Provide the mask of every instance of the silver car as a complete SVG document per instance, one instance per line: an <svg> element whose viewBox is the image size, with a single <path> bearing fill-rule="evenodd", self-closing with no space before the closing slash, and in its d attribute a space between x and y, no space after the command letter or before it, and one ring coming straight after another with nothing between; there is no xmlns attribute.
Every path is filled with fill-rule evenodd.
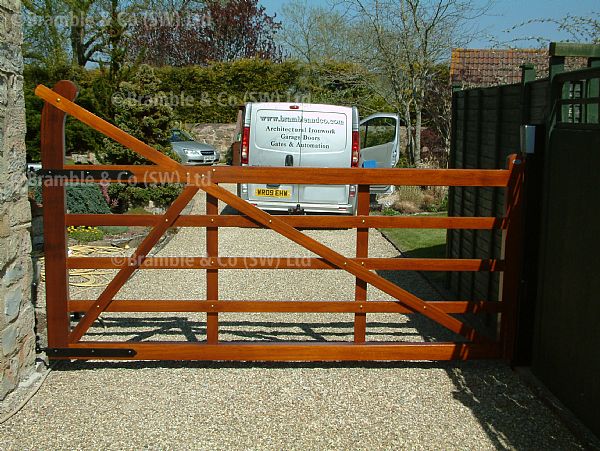
<svg viewBox="0 0 600 451"><path fill-rule="evenodd" d="M211 165L219 162L219 153L212 145L196 142L189 133L184 130L178 129L173 129L170 139L173 149L181 159L181 163L188 165Z"/></svg>

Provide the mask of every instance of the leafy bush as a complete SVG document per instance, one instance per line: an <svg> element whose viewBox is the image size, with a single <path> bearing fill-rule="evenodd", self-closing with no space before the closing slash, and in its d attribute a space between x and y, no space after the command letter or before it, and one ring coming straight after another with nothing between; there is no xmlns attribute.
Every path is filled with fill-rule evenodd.
<svg viewBox="0 0 600 451"><path fill-rule="evenodd" d="M168 67L156 69L156 73L162 81L160 90L179 100L174 107L176 120L191 123L230 123L236 120L239 105L249 102L264 101L290 101L301 94L297 88L302 69L298 62L290 61L276 63L267 60L253 59L242 59L225 63L214 63L205 67L191 66L178 68Z"/></svg>
<svg viewBox="0 0 600 451"><path fill-rule="evenodd" d="M110 97L112 93L106 89L99 89L99 85L105 82L106 75L99 70L89 70L74 66L60 66L49 69L34 65L26 65L24 69L24 93L26 112L26 122L27 126L26 139L27 160L33 162L40 161L40 132L41 114L44 102L34 94L34 89L39 83L52 88L56 82L63 79L70 80L77 84L79 91L76 102L78 104L104 119L112 121ZM74 152L81 153L96 152L102 145L103 135L68 115L65 126L65 146L67 154Z"/></svg>
<svg viewBox="0 0 600 451"><path fill-rule="evenodd" d="M115 125L131 135L141 140L159 151L176 160L178 159L172 149L169 139L171 135L173 113L173 109L164 98L164 93L159 91L160 80L156 75L154 69L146 65L141 65L136 71L132 80L122 82L112 99L114 101ZM141 155L108 138L104 138L104 147L96 152L101 163L130 165L135 164L151 164L148 160Z"/></svg>
<svg viewBox="0 0 600 451"><path fill-rule="evenodd" d="M393 210L399 213L406 214L414 214L419 212L419 208L411 201L407 200L397 200L393 205Z"/></svg>
<svg viewBox="0 0 600 451"><path fill-rule="evenodd" d="M382 215L387 216L396 216L400 213L393 208L389 207L386 207L381 210Z"/></svg>
<svg viewBox="0 0 600 451"><path fill-rule="evenodd" d="M448 197L447 199L448 188L433 186L429 187L407 186L397 186L394 195L395 200L392 205L393 210L406 214L412 214L420 212L432 212L447 211Z"/></svg>
<svg viewBox="0 0 600 451"><path fill-rule="evenodd" d="M79 185L72 185L67 187L67 209L70 213L79 214L103 214L110 213L110 210L106 201L102 195L99 185L95 184L81 184Z"/></svg>
<svg viewBox="0 0 600 451"><path fill-rule="evenodd" d="M66 186L67 207L68 213L79 214L105 214L110 213L110 209L105 199L102 195L99 185L94 183L88 184L70 184ZM32 188L32 196L38 203L42 204L42 189L41 185L37 185Z"/></svg>
<svg viewBox="0 0 600 451"><path fill-rule="evenodd" d="M145 185L135 185L111 184L108 189L108 193L112 201L117 200L114 212L124 212L132 208L141 207L145 207L151 200L157 207L166 208L181 194L182 186L178 184L149 186Z"/></svg>

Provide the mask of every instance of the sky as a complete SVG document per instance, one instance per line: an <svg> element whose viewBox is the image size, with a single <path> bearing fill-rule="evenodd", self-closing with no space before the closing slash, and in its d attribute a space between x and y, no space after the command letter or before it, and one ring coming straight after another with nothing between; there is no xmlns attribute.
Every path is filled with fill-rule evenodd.
<svg viewBox="0 0 600 451"><path fill-rule="evenodd" d="M590 16L594 10L600 16L600 0L495 0L489 12L483 17L477 19L479 28L486 34L492 36L492 40L506 42L514 38L533 35L538 36L546 36L554 41L566 40L567 36L556 31L556 27L550 24L534 24L523 27L511 34L503 32L514 26L532 19L553 18L558 19L569 14L577 16ZM287 0L260 0L261 4L266 8L269 14L277 13L281 17L281 7ZM492 45L490 40L483 36L476 39L467 46L471 48L486 48ZM325 6L328 0L307 0L309 4L317 6ZM534 41L520 43L519 47L539 47L538 43ZM473 0L474 3L486 4L488 0Z"/></svg>

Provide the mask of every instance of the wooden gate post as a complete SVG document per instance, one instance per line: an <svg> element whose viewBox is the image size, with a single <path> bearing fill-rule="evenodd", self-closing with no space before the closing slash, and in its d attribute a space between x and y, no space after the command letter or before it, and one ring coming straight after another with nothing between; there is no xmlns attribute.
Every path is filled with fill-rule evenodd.
<svg viewBox="0 0 600 451"><path fill-rule="evenodd" d="M70 328L70 320L68 311L69 293L69 274L66 268L67 250L67 242L65 218L66 208L65 184L59 175L54 175L49 174L43 178L43 204L44 246L48 348L60 348L67 347ZM42 110L41 123L41 146L42 168L46 170L62 170L65 156L65 125L66 113L53 106L46 101ZM76 98L78 91L76 86L71 81L58 81L53 90L58 94L71 102Z"/></svg>
<svg viewBox="0 0 600 451"><path fill-rule="evenodd" d="M502 348L502 354L505 359L512 363L515 349L518 315L518 306L521 289L523 231L522 209L523 189L523 179L525 162L523 156L513 154L508 157L508 168L510 172L510 176L506 192L505 205L507 225L503 233L502 253L501 257L505 263L504 271L500 277L500 297L502 304L502 313L500 325L500 341Z"/></svg>

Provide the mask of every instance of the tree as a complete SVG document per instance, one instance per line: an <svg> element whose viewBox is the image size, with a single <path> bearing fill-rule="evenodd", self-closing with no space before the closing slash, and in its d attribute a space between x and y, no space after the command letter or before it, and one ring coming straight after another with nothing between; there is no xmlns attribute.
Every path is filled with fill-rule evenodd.
<svg viewBox="0 0 600 451"><path fill-rule="evenodd" d="M150 10L150 0L25 0L23 9L25 42L24 55L26 61L40 64L44 67L72 64L82 67L98 64L105 64L123 60L126 53L129 25L142 13L152 17L160 15L160 11Z"/></svg>
<svg viewBox="0 0 600 451"><path fill-rule="evenodd" d="M227 62L243 58L255 58L281 60L281 50L275 42L275 35L281 25L275 21L275 16L269 16L263 6L258 5L258 0L207 0L202 7L194 5L177 11L170 11L166 20L151 21L139 20L132 29L131 55L140 57L143 62L157 66L184 66L196 64L204 65L212 61Z"/></svg>
<svg viewBox="0 0 600 451"><path fill-rule="evenodd" d="M22 13L24 38L23 47L23 56L26 62L36 62L46 68L62 67L68 64L69 58L67 41L68 37L68 32L66 27L62 25L58 18L63 17L69 12L65 3L48 0L24 0Z"/></svg>
<svg viewBox="0 0 600 451"><path fill-rule="evenodd" d="M105 28L104 24L107 14L103 0L24 0L24 29L27 43L24 54L25 58L39 62L45 65L63 65L69 60L74 64L84 67L90 62L94 62L97 55L103 50L105 43Z"/></svg>
<svg viewBox="0 0 600 451"><path fill-rule="evenodd" d="M567 41L600 44L600 25L599 12L592 12L588 15L584 16L580 16L569 14L561 18L541 18L531 19L520 23L503 32L513 34L518 30L526 29L529 25L536 24L549 24L555 27L557 32L562 32L568 36ZM506 40L489 39L498 47L503 47L509 45L513 45L520 42L535 41L543 47L546 47L553 39L547 36L541 36L529 35L527 36L520 36Z"/></svg>
<svg viewBox="0 0 600 451"><path fill-rule="evenodd" d="M469 24L472 19L484 13L487 6L473 6L473 2L466 0L339 0L337 4L346 7L348 20L359 23L363 32L361 39L363 46L361 53L363 63L382 76L382 87L385 91L384 96L398 113L405 118L408 128L408 155L411 163L416 164L420 163L420 137L423 124L423 110L427 86L434 74L436 65L447 60L453 47L464 45L473 35L475 31Z"/></svg>
<svg viewBox="0 0 600 451"><path fill-rule="evenodd" d="M314 103L322 103L340 105L356 106L363 117L385 109L385 101L373 87L377 84L375 75L362 66L354 63L347 62L326 61L303 65L304 69L303 74L299 81L301 91L307 93L309 97L308 101Z"/></svg>
<svg viewBox="0 0 600 451"><path fill-rule="evenodd" d="M171 106L167 104L165 94L159 90L160 80L149 65L141 65L135 72L132 81L122 82L117 93L112 97L115 104L115 124L126 132L173 158L177 158L172 150L169 139L171 131L173 112ZM144 157L105 137L104 148L97 152L99 160L104 163L115 164L150 164Z"/></svg>
<svg viewBox="0 0 600 451"><path fill-rule="evenodd" d="M450 87L450 77L448 64L440 64L434 70L426 88L423 106L423 110L427 125L432 132L439 138L439 145L440 149L443 154L441 158L437 158L443 168L447 166L450 149L451 139L452 107L452 95ZM433 153L438 149L429 148Z"/></svg>
<svg viewBox="0 0 600 451"><path fill-rule="evenodd" d="M308 63L320 63L330 61L354 61L355 59L357 35L359 31L348 24L343 14L334 9L321 7L310 7L306 0L293 0L283 5L283 21L285 25L279 34L279 39L289 56Z"/></svg>

